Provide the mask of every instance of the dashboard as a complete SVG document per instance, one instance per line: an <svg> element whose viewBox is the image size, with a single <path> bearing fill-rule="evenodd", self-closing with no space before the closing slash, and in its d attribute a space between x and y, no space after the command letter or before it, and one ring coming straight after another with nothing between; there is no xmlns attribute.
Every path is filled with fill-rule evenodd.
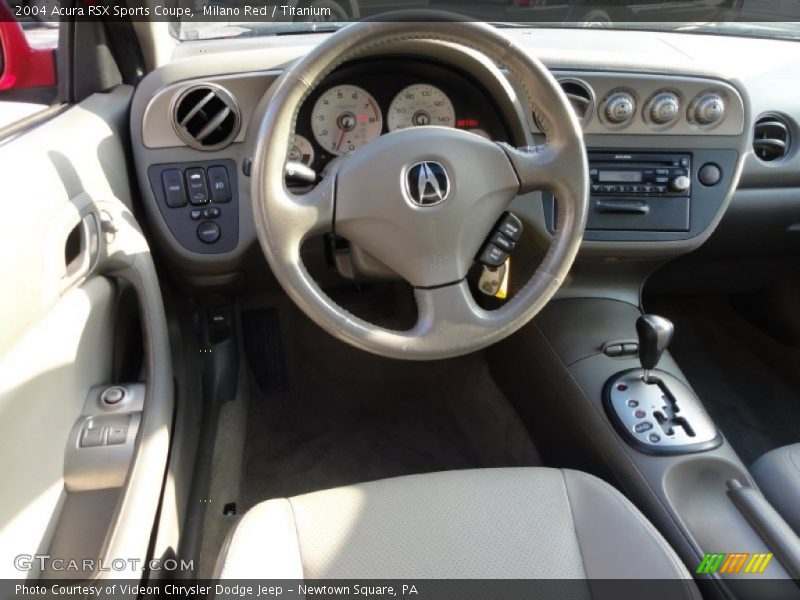
<svg viewBox="0 0 800 600"><path fill-rule="evenodd" d="M793 42L672 33L572 30L508 31L508 35L546 63L566 93L582 125L586 147L596 172L592 174L592 212L580 256L614 258L678 257L702 246L732 206L760 215L766 201L777 211L775 235L786 236L796 218L792 212L800 187L800 106L800 67L791 57L796 48ZM309 36L183 43L176 49L175 60L150 73L137 88L131 113L133 151L144 204L157 242L170 263L198 285L223 284L250 269L248 261L260 255L250 197L250 169L259 104L287 64L310 49L323 36ZM373 140L404 128L431 125L460 128L499 141L536 144L543 139L534 107L526 106L512 78L508 94L474 77L469 67L398 52L341 65L313 90L298 112L295 139L286 156L320 173L336 156L367 150ZM524 220L526 233L545 241L554 233L558 200L540 192L521 198L515 211ZM225 131L202 139L204 123L193 123L195 104L208 98L214 111L225 111ZM188 173L197 176L199 205L189 201L172 207L165 191L165 176L186 185ZM217 203L212 196L215 191L226 200ZM522 141L518 121L526 123Z"/></svg>

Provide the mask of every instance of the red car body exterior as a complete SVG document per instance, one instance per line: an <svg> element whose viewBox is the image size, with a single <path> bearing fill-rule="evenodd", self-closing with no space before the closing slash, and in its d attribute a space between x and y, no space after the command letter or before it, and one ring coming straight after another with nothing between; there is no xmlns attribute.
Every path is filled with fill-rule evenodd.
<svg viewBox="0 0 800 600"><path fill-rule="evenodd" d="M2 72L0 76L0 91L52 86L56 83L55 51L51 49L36 49L31 47L26 38L21 26L11 12L5 2L0 2L0 47L2 47Z"/></svg>

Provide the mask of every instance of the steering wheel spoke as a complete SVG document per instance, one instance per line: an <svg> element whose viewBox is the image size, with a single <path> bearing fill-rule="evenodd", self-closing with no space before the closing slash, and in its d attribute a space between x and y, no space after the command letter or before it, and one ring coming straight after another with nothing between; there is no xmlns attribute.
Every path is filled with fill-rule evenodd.
<svg viewBox="0 0 800 600"><path fill-rule="evenodd" d="M574 193L580 198L581 186L581 181L576 179L576 175L586 173L586 160L581 148L578 152L573 146L557 146L550 144L540 146L521 148L514 148L507 144L501 143L520 181L520 194L536 191L549 191L555 194L566 191Z"/></svg>
<svg viewBox="0 0 800 600"><path fill-rule="evenodd" d="M309 237L331 231L332 227L335 198L335 175L329 175L321 180L314 188L301 195L290 194L289 201L292 206L293 224L297 238L301 241Z"/></svg>
<svg viewBox="0 0 800 600"><path fill-rule="evenodd" d="M418 317L416 327L408 333L413 337L436 337L445 338L451 335L469 334L471 337L487 327L490 314L479 307L475 301L466 282L462 281L451 285L435 288L416 288L415 293L418 309Z"/></svg>

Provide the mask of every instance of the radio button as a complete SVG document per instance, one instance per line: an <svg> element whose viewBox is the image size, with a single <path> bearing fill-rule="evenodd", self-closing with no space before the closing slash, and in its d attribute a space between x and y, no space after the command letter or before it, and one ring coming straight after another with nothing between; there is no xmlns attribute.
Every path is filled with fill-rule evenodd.
<svg viewBox="0 0 800 600"><path fill-rule="evenodd" d="M716 185L721 179L722 173L719 167L712 163L707 163L701 167L698 174L698 178L703 185L710 186Z"/></svg>
<svg viewBox="0 0 800 600"><path fill-rule="evenodd" d="M670 185L673 190L678 192L682 192L688 190L691 182L689 178L685 175L681 175L672 180Z"/></svg>

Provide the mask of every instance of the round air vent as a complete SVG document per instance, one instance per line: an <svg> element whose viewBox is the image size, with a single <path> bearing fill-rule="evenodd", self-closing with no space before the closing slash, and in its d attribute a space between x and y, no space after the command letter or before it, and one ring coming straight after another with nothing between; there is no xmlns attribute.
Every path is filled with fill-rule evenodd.
<svg viewBox="0 0 800 600"><path fill-rule="evenodd" d="M186 89L179 97L175 104L173 114L173 124L177 134L186 144L194 148L207 151L217 150L230 144L235 138L239 131L241 120L239 109L233 97L222 87L212 84L202 84Z"/></svg>
<svg viewBox="0 0 800 600"><path fill-rule="evenodd" d="M575 79L563 79L558 82L568 99L578 119L582 125L586 123L593 113L595 100L592 90L585 82Z"/></svg>
<svg viewBox="0 0 800 600"><path fill-rule="evenodd" d="M756 123L754 128L753 147L755 155L761 160L767 162L771 162L779 159L786 155L789 149L790 139L789 128L783 119L774 115L768 115L759 119Z"/></svg>

